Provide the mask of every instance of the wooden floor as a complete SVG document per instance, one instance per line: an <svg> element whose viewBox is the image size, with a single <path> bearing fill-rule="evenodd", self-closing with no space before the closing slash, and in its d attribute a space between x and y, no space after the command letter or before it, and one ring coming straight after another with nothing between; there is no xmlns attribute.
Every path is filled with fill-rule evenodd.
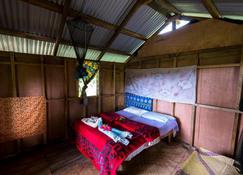
<svg viewBox="0 0 243 175"><path fill-rule="evenodd" d="M57 175L98 175L98 171L93 167L89 160L84 157L76 150L75 145L71 142L62 143L56 144L27 153L0 162L0 175L23 175L21 174L29 175L48 175L52 174ZM189 155L191 151L179 143L174 142L168 145L167 143L162 142L144 151L129 162L123 163L123 169L117 173L123 175L128 174L140 175L151 174L175 174L175 173L179 166Z"/></svg>

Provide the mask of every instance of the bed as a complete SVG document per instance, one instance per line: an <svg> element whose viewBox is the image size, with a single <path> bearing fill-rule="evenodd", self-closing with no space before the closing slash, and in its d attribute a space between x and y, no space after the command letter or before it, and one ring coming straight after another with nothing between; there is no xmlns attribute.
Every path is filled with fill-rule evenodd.
<svg viewBox="0 0 243 175"><path fill-rule="evenodd" d="M99 170L100 174L116 174L117 169L121 165L123 161L128 161L144 150L158 143L161 139L178 131L178 126L175 119L169 115L170 120L168 119L166 123L157 121L150 119L151 115L152 107L152 101L154 100L144 97L142 97L131 94L126 94L126 109L115 112L105 113L98 114L103 120L103 121L108 124L112 127L122 130L131 132L134 135L130 141L129 145L126 146L118 142L116 143L111 139L102 133L96 128L93 128L87 125L80 121L75 122L74 128L76 133L76 144L79 151L92 161L93 165ZM134 112L134 108L138 109L138 113ZM127 110L132 108L133 110ZM156 115L152 117L157 117Z"/></svg>

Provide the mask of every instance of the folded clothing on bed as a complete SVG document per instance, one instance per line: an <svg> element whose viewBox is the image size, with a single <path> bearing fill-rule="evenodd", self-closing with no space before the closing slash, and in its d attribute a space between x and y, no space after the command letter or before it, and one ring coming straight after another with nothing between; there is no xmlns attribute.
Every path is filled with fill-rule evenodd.
<svg viewBox="0 0 243 175"><path fill-rule="evenodd" d="M120 142L125 145L127 146L129 144L129 140L126 139L126 137L130 137L131 139L132 135L130 132L123 131L113 128L108 125L103 124L102 119L103 118L99 118L98 121L98 130L100 131L109 137L115 142Z"/></svg>
<svg viewBox="0 0 243 175"><path fill-rule="evenodd" d="M109 121L113 124L111 125L116 128L126 130L130 132L134 133L134 132L140 135L142 135L147 142L151 142L158 138L159 136L160 138L160 134L158 129L152 126L151 126L141 123L136 122L128 119L114 112L109 112L111 113L101 113L100 115L104 120Z"/></svg>
<svg viewBox="0 0 243 175"><path fill-rule="evenodd" d="M81 121L90 126L94 128L96 128L98 125L98 117L92 116L89 118L82 118Z"/></svg>

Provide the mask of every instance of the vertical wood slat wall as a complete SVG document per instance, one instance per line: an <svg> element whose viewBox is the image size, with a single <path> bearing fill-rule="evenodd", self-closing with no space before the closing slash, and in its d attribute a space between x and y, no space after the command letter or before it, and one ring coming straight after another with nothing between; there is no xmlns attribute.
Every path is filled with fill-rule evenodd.
<svg viewBox="0 0 243 175"><path fill-rule="evenodd" d="M106 63L101 63L100 75L107 71L106 76L101 79L100 82L104 86L99 88L103 95L88 98L88 104L86 107L80 104L80 98L77 97L78 93L77 82L74 77L76 62L75 60L65 59L56 57L24 54L14 53L0 52L0 97L29 96L37 96L42 95L46 97L47 113L47 133L43 135L34 136L4 143L0 143L0 158L15 154L21 151L25 151L35 146L53 142L59 140L63 140L72 135L72 122L81 117L80 116L97 114L99 110L97 106L101 106L100 110L105 112L123 107L124 99L123 91L124 82L120 84L115 82L117 77L124 81L124 67L122 64ZM110 90L109 84L113 84L112 94L103 93L102 87ZM117 103L118 99L120 103Z"/></svg>
<svg viewBox="0 0 243 175"><path fill-rule="evenodd" d="M155 100L155 110L164 113L173 114L178 120L180 127L180 139L192 145L205 147L221 154L232 156L235 152L239 134L243 130L242 113L239 109L239 102L242 92L243 67L242 60L243 51L242 46L234 46L230 47L218 48L201 50L176 54L160 55L147 58L138 58L126 65L126 68L168 68L197 65L197 93L196 103L193 105L178 103L172 103ZM211 92L213 88L215 92ZM223 86L226 89L222 89Z"/></svg>

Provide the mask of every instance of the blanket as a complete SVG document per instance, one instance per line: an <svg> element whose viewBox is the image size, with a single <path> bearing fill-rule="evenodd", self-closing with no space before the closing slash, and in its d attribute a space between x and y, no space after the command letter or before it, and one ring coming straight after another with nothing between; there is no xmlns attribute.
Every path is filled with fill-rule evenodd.
<svg viewBox="0 0 243 175"><path fill-rule="evenodd" d="M138 149L148 142L159 138L159 130L156 128L139 123L131 121L127 119L114 113L103 113L99 116L111 126L118 129L131 132L133 136L129 141L131 142L126 146L123 144L118 142L116 143L110 138L106 135L101 132L96 128L93 128L87 125L80 121L75 121L74 127L76 134L76 145L79 151L84 155L91 160L94 166L99 170L101 175L115 175L117 169L122 163L130 154Z"/></svg>
<svg viewBox="0 0 243 175"><path fill-rule="evenodd" d="M159 138L160 134L158 129L152 126L151 126L141 123L131 120L121 115L114 112L109 112L111 113L101 113L100 115L103 119L103 120L113 124L112 125L112 126L119 129L124 130L125 130L136 133L143 136L144 138L147 142L151 142L158 138Z"/></svg>

